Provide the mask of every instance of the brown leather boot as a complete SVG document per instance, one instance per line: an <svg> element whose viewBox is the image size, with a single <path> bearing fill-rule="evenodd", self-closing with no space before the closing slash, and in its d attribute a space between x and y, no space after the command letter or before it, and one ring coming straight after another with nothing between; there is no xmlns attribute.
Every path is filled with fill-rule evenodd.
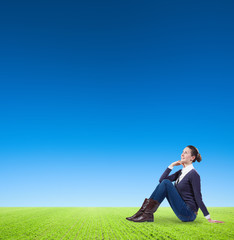
<svg viewBox="0 0 234 240"><path fill-rule="evenodd" d="M141 207L136 214L135 213L132 217L128 217L125 219L132 221L132 219L137 217L141 215L143 212L145 208L149 201L149 199L145 198L145 199Z"/></svg>
<svg viewBox="0 0 234 240"><path fill-rule="evenodd" d="M160 204L157 200L149 199L148 203L145 208L145 209L141 215L132 219L132 221L137 222L143 222L147 221L148 222L152 222L154 221L154 217L153 213L156 211Z"/></svg>

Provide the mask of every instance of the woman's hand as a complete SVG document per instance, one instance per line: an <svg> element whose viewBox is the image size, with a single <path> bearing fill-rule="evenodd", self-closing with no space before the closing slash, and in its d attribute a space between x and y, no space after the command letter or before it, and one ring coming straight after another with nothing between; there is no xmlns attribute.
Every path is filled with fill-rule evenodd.
<svg viewBox="0 0 234 240"><path fill-rule="evenodd" d="M171 165L172 167L182 165L182 164L180 160L172 163L171 163L170 167Z"/></svg>
<svg viewBox="0 0 234 240"><path fill-rule="evenodd" d="M207 220L211 223L225 223L222 221L214 220L210 219Z"/></svg>

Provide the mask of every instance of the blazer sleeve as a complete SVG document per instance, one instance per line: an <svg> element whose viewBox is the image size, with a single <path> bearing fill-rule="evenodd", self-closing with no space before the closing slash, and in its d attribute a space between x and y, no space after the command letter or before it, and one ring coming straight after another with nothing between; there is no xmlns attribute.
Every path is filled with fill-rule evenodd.
<svg viewBox="0 0 234 240"><path fill-rule="evenodd" d="M200 175L196 172L191 178L191 182L195 198L195 200L198 206L201 210L202 211L204 216L210 215L209 214L209 213L204 203L203 203L201 191L201 186Z"/></svg>
<svg viewBox="0 0 234 240"><path fill-rule="evenodd" d="M171 182L176 180L180 174L181 170L180 170L169 176L168 176L169 174L172 170L169 168L167 168L162 175L159 180L160 184L164 179L167 179L171 181Z"/></svg>

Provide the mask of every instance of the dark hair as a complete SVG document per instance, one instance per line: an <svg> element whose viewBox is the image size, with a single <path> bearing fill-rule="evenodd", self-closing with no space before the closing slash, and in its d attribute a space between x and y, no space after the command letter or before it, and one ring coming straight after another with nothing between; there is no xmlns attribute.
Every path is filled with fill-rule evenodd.
<svg viewBox="0 0 234 240"><path fill-rule="evenodd" d="M192 161L195 162L196 161L201 162L202 158L197 148L191 145L186 146L191 149L191 156L195 156L195 159Z"/></svg>

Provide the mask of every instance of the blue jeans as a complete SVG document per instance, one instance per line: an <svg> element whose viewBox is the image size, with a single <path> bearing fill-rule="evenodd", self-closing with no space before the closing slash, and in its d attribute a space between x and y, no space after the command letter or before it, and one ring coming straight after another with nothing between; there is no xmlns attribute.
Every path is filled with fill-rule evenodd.
<svg viewBox="0 0 234 240"><path fill-rule="evenodd" d="M177 190L170 180L166 179L165 179L160 183L159 183L154 191L150 197L152 199L157 200L160 204L165 198L166 197L171 207L176 215L181 221L186 222L194 221L195 220L197 215L190 208L184 201L181 197Z"/></svg>

